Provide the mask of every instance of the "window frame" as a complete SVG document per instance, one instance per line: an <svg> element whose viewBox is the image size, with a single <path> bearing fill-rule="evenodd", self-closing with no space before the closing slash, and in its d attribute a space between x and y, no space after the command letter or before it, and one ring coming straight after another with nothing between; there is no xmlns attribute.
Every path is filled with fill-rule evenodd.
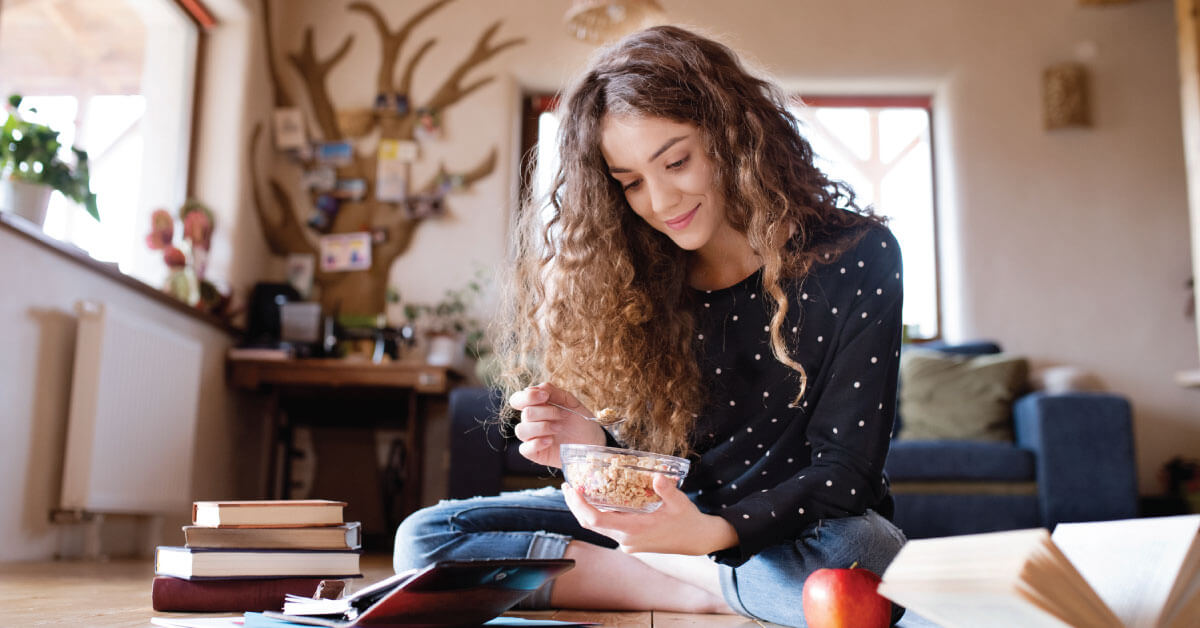
<svg viewBox="0 0 1200 628"><path fill-rule="evenodd" d="M204 75L207 68L206 61L209 31L217 26L217 20L201 0L170 0L190 19L197 29L196 57L193 78L189 139L185 193L187 197L195 197L195 190L197 149L202 118L202 109L199 105L204 85Z"/></svg>

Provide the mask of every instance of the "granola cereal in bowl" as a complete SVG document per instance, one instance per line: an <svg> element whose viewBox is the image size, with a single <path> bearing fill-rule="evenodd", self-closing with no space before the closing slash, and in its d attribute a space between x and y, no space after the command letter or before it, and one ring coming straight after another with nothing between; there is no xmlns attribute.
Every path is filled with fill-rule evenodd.
<svg viewBox="0 0 1200 628"><path fill-rule="evenodd" d="M690 467L690 461L683 458L635 450L589 445L565 444L560 446L560 454L564 476L571 485L580 488L587 502L601 510L645 513L654 512L662 503L653 488L653 478L658 474L664 474L674 479L676 486L680 486Z"/></svg>

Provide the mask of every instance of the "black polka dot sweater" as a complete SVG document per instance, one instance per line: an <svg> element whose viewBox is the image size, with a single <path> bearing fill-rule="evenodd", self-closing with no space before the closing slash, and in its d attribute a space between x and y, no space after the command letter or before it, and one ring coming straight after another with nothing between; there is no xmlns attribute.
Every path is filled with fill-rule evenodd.
<svg viewBox="0 0 1200 628"><path fill-rule="evenodd" d="M883 470L894 419L901 334L902 281L899 245L886 227L872 227L858 243L835 260L814 267L807 278L783 285L792 302L784 330L794 357L807 371L807 390L798 405L792 406L799 388L798 374L772 357L761 270L726 290L697 291L699 360L712 395L708 408L699 418L693 438L693 466L683 487L703 511L726 518L738 532L739 546L714 554L717 561L737 566L765 547L796 537L802 528L821 519L863 514L869 508L891 517L891 500Z"/></svg>

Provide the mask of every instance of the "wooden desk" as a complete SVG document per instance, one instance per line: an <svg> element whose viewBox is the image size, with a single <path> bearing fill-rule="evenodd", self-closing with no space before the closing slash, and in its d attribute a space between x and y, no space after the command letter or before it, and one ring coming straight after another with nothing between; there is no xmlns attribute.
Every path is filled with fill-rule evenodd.
<svg viewBox="0 0 1200 628"><path fill-rule="evenodd" d="M270 392L269 413L274 431L274 442L269 455L267 496L286 497L291 480L289 458L284 454L292 450L295 404L316 408L315 412L328 418L320 423L337 427L395 427L402 424L405 445L403 495L403 510L405 515L420 507L423 459L424 417L431 401L444 399L459 377L455 372L445 367L430 366L422 362L390 362L377 364L367 361L331 359L297 359L275 360L228 358L227 363L228 382L237 389ZM338 398L377 399L375 417L356 415L352 412L322 412L320 401Z"/></svg>

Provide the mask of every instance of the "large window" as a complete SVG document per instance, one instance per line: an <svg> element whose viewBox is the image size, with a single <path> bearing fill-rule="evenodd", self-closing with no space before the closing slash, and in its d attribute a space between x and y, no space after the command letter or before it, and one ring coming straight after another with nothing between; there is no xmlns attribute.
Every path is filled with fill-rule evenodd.
<svg viewBox="0 0 1200 628"><path fill-rule="evenodd" d="M903 251L905 295L903 320L908 336L916 340L941 337L940 324L933 156L931 137L931 106L929 97L826 97L804 96L792 110L802 124L801 131L813 146L818 167L830 177L847 183L853 188L859 206L872 206L877 214L889 217L889 224Z"/></svg>
<svg viewBox="0 0 1200 628"><path fill-rule="evenodd" d="M22 114L59 131L65 154L71 144L88 152L92 189L97 195L101 222L94 221L82 208L54 192L43 229L48 235L77 246L99 260L116 263L122 271L157 286L166 272L160 256L152 254L144 244L154 208L178 209L187 195L189 154L193 123L192 106L201 26L212 20L197 0L4 0L0 7L0 96L23 94Z"/></svg>
<svg viewBox="0 0 1200 628"><path fill-rule="evenodd" d="M815 148L817 166L826 174L853 187L859 206L872 206L877 213L889 217L889 225L900 242L904 258L905 301L903 319L907 335L914 339L940 338L940 320L930 99L926 98L860 97L845 98L807 97L792 109L802 125L801 131ZM556 136L559 122L555 99L545 94L527 97L525 107L523 156L536 156L538 167L523 184L532 185L535 198L544 198L557 165Z"/></svg>

